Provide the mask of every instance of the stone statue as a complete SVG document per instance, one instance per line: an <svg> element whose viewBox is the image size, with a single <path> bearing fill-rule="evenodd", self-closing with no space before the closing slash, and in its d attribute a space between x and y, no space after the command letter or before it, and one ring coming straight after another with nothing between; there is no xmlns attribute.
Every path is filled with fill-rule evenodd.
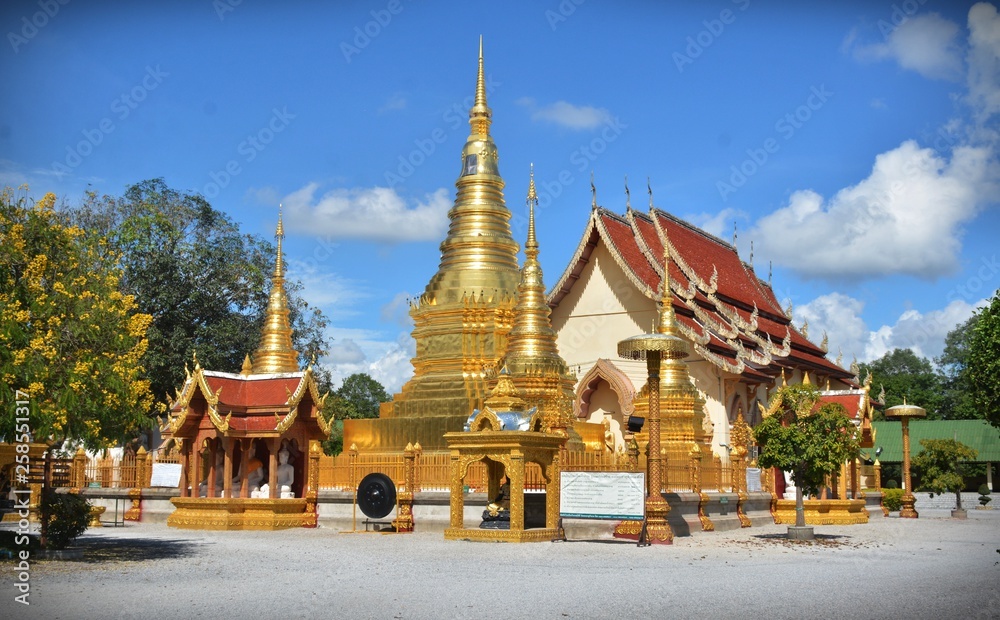
<svg viewBox="0 0 1000 620"><path fill-rule="evenodd" d="M278 454L279 464L277 467L277 484L280 498L294 498L295 496L291 486L294 482L294 467L288 461L290 456L287 448L282 448ZM254 498L270 498L270 484L264 484L259 490L250 495Z"/></svg>

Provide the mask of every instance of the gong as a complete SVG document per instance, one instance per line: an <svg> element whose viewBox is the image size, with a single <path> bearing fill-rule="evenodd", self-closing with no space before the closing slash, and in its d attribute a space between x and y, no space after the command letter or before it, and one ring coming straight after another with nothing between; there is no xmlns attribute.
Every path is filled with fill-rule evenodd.
<svg viewBox="0 0 1000 620"><path fill-rule="evenodd" d="M383 473L371 473L364 477L357 488L357 504L366 516L373 519L383 518L390 513L395 506L396 500L396 491L393 481Z"/></svg>

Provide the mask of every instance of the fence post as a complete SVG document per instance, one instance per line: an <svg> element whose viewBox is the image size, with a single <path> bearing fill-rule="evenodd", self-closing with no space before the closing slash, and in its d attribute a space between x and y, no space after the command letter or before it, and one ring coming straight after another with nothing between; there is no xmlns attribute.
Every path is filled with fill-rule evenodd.
<svg viewBox="0 0 1000 620"><path fill-rule="evenodd" d="M397 518L392 522L396 532L412 532L414 528L414 521L412 512L414 480L415 476L414 467L416 452L414 445L408 442L404 450L404 490L397 493Z"/></svg>
<svg viewBox="0 0 1000 620"><path fill-rule="evenodd" d="M80 489L86 486L86 474L87 456L82 446L79 447L72 460L71 478L70 487Z"/></svg>
<svg viewBox="0 0 1000 620"><path fill-rule="evenodd" d="M420 463L422 456L422 447L419 442L418 442L413 445L415 455L414 466L414 477L412 490L415 492L422 490L421 483L422 483L420 473L421 468Z"/></svg>
<svg viewBox="0 0 1000 620"><path fill-rule="evenodd" d="M306 505L306 514L311 516L307 518L306 527L316 527L318 524L318 496L320 457L322 453L319 440L309 440L307 485L305 493Z"/></svg>
<svg viewBox="0 0 1000 620"><path fill-rule="evenodd" d="M881 479L881 466L880 461L876 459L873 467L874 469L874 481L876 490L881 492L882 488Z"/></svg>
<svg viewBox="0 0 1000 620"><path fill-rule="evenodd" d="M131 506L124 515L123 520L134 521L141 521L141 487L144 484L146 476L146 463L148 458L148 454L144 447L140 446L134 458L134 470L129 478L131 483L128 493L131 502ZM126 460L123 455L121 468L124 469Z"/></svg>

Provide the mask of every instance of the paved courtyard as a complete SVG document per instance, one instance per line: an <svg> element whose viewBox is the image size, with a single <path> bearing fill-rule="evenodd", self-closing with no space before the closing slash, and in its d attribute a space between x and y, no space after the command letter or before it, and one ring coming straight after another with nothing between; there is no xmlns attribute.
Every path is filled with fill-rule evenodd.
<svg viewBox="0 0 1000 620"><path fill-rule="evenodd" d="M947 511L926 511L919 520L873 519L869 525L817 527L818 541L798 544L783 540L784 525L681 537L671 546L638 548L632 543L602 539L519 545L445 541L438 531L406 535L342 533L332 528L270 532L193 532L170 529L158 523L91 530L79 541L86 551L83 561L41 561L31 565L30 607L15 603L14 564L3 560L0 617L57 619L172 618L532 618L891 618L1000 618L1000 511L969 511L968 521L949 520Z"/></svg>

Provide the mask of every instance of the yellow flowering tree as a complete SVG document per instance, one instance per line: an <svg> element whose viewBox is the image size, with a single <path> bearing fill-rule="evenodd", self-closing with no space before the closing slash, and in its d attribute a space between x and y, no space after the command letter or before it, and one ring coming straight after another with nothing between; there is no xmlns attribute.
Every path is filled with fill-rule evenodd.
<svg viewBox="0 0 1000 620"><path fill-rule="evenodd" d="M47 443L57 450L67 439L82 441L90 449L100 449L135 436L141 429L151 426L148 413L154 401L140 363L147 347L146 333L152 317L137 311L134 297L120 293L121 272L114 266L115 258L106 241L69 224L67 218L55 209L55 196L49 193L36 203L7 189L0 193L0 322L0 399L6 408L0 419L0 437L13 442L24 430L15 422L25 416L32 440ZM15 403L27 407L27 417L21 408L15 416Z"/></svg>

